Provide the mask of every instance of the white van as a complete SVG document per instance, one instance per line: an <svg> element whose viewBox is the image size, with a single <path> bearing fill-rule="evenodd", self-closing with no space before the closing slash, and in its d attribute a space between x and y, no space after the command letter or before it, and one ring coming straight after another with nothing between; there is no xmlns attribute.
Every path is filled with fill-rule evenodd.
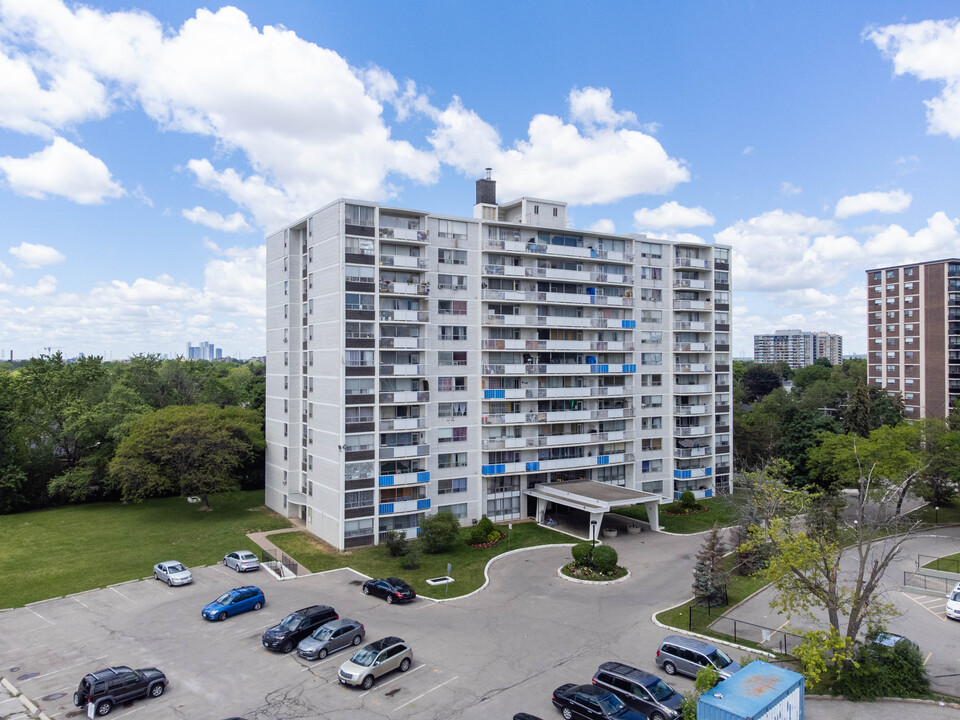
<svg viewBox="0 0 960 720"><path fill-rule="evenodd" d="M958 583L950 592L946 597L947 598L945 612L947 618L956 619L960 620L960 583Z"/></svg>

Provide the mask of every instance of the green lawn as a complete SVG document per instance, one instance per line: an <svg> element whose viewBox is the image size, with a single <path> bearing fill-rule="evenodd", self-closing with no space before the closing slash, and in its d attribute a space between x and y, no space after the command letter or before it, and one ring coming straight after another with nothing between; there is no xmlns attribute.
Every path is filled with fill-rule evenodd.
<svg viewBox="0 0 960 720"><path fill-rule="evenodd" d="M305 533L285 533L271 536L271 540L286 553L312 571L316 572L348 566L371 577L398 576L410 583L418 594L433 598L452 597L466 594L479 588L484 582L484 568L490 559L509 550L505 538L494 547L479 549L468 546L465 541L469 530L465 528L461 533L463 540L447 553L436 555L423 554L419 570L404 570L399 559L389 557L384 546L364 547L341 553L333 553L325 550ZM510 538L509 549L576 542L573 538L531 522L514 523ZM456 581L449 586L447 594L442 586L427 586L425 579L447 575L447 562L452 565L451 575ZM498 529L506 530L506 525L497 525Z"/></svg>
<svg viewBox="0 0 960 720"><path fill-rule="evenodd" d="M960 523L960 505L956 504L952 504L948 506L943 506L937 511L934 506L930 505L925 506L910 514L908 517L920 519L925 526L935 526L936 523L945 524Z"/></svg>
<svg viewBox="0 0 960 720"><path fill-rule="evenodd" d="M259 549L244 536L248 532L289 527L288 523L263 509L263 490L213 495L210 499L212 510L204 511L180 498L155 499L133 504L103 503L57 508L0 517L0 607L16 607L30 602L77 592L150 575L154 563L175 558L188 566L216 563L232 549Z"/></svg>
<svg viewBox="0 0 960 720"><path fill-rule="evenodd" d="M713 498L698 501L703 505L709 508L706 512L685 516L675 516L664 513L661 508L659 515L660 525L668 532L684 534L695 533L711 529L715 523L721 527L729 526L735 524L737 517L730 495L724 495ZM613 512L620 515L648 522L645 506L637 505L617 509Z"/></svg>
<svg viewBox="0 0 960 720"><path fill-rule="evenodd" d="M957 553L939 558L923 565L923 569L930 569L955 573L960 572L960 553Z"/></svg>

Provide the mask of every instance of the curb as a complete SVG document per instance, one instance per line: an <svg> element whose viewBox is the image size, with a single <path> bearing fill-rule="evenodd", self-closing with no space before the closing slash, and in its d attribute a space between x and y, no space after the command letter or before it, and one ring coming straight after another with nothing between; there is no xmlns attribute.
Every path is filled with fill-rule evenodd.
<svg viewBox="0 0 960 720"><path fill-rule="evenodd" d="M715 644L721 644L744 651L770 658L776 658L775 654L712 637L667 625L657 620L656 616L661 613L674 609L689 602L695 598L689 598L689 599L653 613L650 618L653 624L663 629L681 632L685 635L694 637Z"/></svg>
<svg viewBox="0 0 960 720"><path fill-rule="evenodd" d="M572 578L563 574L562 569L566 566L561 566L557 571L558 576L567 581L578 584L594 586L602 586L613 585L624 582L630 579L631 575L630 571L628 570L626 575L615 580L606 580L594 581Z"/></svg>
<svg viewBox="0 0 960 720"><path fill-rule="evenodd" d="M924 705L946 707L953 709L960 709L960 703L939 701L925 698L908 698L886 697L878 697L871 701L863 701L866 702L881 702ZM820 695L806 694L804 699L819 701L832 702L830 701L845 702L859 702L857 701L848 701L843 695Z"/></svg>
<svg viewBox="0 0 960 720"><path fill-rule="evenodd" d="M12 697L16 697L20 695L19 690L13 685L5 678L0 678L0 683L8 692Z"/></svg>
<svg viewBox="0 0 960 720"><path fill-rule="evenodd" d="M26 697L20 694L19 699L21 703L28 712L32 715L38 713L38 707Z"/></svg>

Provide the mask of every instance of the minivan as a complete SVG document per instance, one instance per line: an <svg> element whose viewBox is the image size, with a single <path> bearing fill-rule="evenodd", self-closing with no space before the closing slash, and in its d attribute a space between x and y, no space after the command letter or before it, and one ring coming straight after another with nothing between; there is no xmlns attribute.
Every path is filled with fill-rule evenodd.
<svg viewBox="0 0 960 720"><path fill-rule="evenodd" d="M628 706L643 713L651 720L673 720L680 715L680 706L684 698L659 677L619 662L606 662L601 664L593 677L593 683L614 693Z"/></svg>
<svg viewBox="0 0 960 720"><path fill-rule="evenodd" d="M718 671L721 680L727 679L740 670L740 666L716 646L695 639L672 635L664 638L657 651L655 661L669 676L679 672L694 678L701 667L712 666Z"/></svg>

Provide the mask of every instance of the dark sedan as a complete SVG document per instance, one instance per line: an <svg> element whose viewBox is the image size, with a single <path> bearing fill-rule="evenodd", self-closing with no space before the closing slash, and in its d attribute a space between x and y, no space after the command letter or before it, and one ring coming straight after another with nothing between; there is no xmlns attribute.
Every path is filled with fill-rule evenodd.
<svg viewBox="0 0 960 720"><path fill-rule="evenodd" d="M373 595L384 598L388 604L396 603L403 603L411 601L416 598L416 594L412 587L399 578L392 577L381 579L373 579L366 581L363 585L363 593L366 595Z"/></svg>
<svg viewBox="0 0 960 720"><path fill-rule="evenodd" d="M576 718L583 720L600 720L608 718L615 718L619 720L647 720L646 716L641 712L628 708L616 695L602 688L592 685L577 685L570 683L561 686L554 691L552 699L553 704L560 710L565 720Z"/></svg>

